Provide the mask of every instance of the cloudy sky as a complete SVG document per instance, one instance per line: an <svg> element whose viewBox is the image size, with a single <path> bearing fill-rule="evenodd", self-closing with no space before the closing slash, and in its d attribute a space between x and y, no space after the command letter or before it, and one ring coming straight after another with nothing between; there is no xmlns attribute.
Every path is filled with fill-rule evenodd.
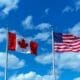
<svg viewBox="0 0 80 80"><path fill-rule="evenodd" d="M27 41L28 40L33 40L37 42L38 44L38 55L36 56L34 56L30 54L24 54L20 52L14 51L8 51L8 80L55 80L55 76L56 78L56 80L80 80L80 54L78 53L69 52L67 53L61 54L54 52L52 53L52 34L51 36L52 28L54 32L67 33L65 34L69 33L78 36L80 36L80 17L79 19L80 13L80 0L0 0L0 80L4 80L5 61L6 55L6 45L7 39L6 41L7 35L6 36L7 28L8 26L9 31L14 32L20 37L25 37ZM52 65L54 65L54 61L53 53L56 53L55 54L55 67ZM54 67L55 69L55 75L54 72Z"/></svg>

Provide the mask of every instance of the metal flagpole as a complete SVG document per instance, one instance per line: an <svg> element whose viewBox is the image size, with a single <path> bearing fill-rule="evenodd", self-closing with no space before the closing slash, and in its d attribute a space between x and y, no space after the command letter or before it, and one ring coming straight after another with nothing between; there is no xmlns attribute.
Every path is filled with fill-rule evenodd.
<svg viewBox="0 0 80 80"><path fill-rule="evenodd" d="M54 46L54 39L53 35L54 37L53 32L53 28L52 30L52 50L53 62L53 70L54 76L54 80L56 80L56 76L55 65L55 57Z"/></svg>
<svg viewBox="0 0 80 80"><path fill-rule="evenodd" d="M8 63L8 27L7 30L7 35L6 46L6 56L5 67L5 80L9 80L7 79L7 75Z"/></svg>

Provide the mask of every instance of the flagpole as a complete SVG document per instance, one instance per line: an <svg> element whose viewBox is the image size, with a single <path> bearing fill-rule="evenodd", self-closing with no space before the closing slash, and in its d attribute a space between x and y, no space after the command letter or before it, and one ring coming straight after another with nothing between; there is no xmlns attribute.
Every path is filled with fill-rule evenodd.
<svg viewBox="0 0 80 80"><path fill-rule="evenodd" d="M5 67L5 80L9 80L7 78L8 75L7 75L8 63L8 27L7 29L7 35L6 46L6 56Z"/></svg>
<svg viewBox="0 0 80 80"><path fill-rule="evenodd" d="M53 32L53 28L52 30L52 51L53 63L53 70L54 76L54 80L56 80L56 76L55 65L55 57L54 46L54 41Z"/></svg>

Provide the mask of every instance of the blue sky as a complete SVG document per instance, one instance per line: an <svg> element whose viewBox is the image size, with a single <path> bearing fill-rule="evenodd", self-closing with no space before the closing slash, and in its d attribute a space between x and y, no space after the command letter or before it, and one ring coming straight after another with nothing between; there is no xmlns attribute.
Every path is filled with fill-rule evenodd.
<svg viewBox="0 0 80 80"><path fill-rule="evenodd" d="M53 62L54 58L52 54L52 41L51 43L52 38L51 34L52 28L54 32L69 33L78 36L80 36L80 17L79 19L80 13L80 0L0 0L0 80L4 80L4 73L6 48L6 29L8 26L9 31L14 32L20 37L25 37L27 41L28 40L33 40L37 42L38 44L38 55L36 56L34 56L30 54L24 54L20 52L15 51L15 52L8 51L9 56L8 69L8 80L55 80L55 79L54 76L56 76L57 80L80 80L80 54L71 52L62 54L56 54L55 57L56 62L55 63L56 66L55 67L56 75L54 75L54 71Z"/></svg>

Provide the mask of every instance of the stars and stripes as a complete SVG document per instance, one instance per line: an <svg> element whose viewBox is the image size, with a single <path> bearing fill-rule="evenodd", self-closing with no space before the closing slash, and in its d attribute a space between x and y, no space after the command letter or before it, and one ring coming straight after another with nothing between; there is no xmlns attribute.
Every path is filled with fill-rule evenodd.
<svg viewBox="0 0 80 80"><path fill-rule="evenodd" d="M77 37L73 35L69 34L56 33L52 33L54 34L54 50L57 52L80 52L80 37Z"/></svg>

